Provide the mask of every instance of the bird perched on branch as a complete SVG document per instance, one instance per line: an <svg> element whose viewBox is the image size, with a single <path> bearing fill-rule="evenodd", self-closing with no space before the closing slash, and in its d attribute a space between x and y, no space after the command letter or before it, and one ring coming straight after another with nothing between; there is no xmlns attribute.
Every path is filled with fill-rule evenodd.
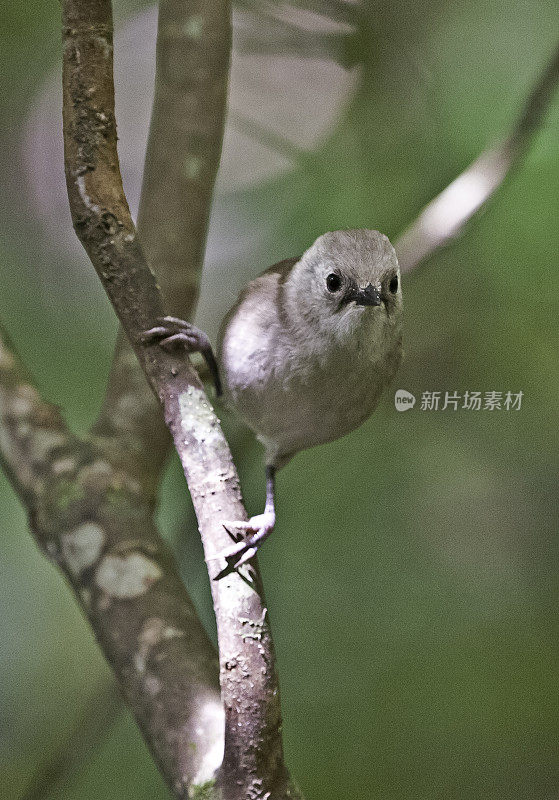
<svg viewBox="0 0 559 800"><path fill-rule="evenodd" d="M217 364L207 336L189 323L167 316L143 335L146 343L157 341L164 347L183 346L188 352L201 351L214 378L218 395L222 389L227 404L251 427L265 448L266 478L266 502L264 512L246 522L225 522L224 527L246 532L246 536L219 555L236 567L250 559L275 526L274 474L299 451L340 437L360 426L374 411L384 387L394 376L402 356L402 299L399 268L395 252L387 237L377 231L360 229L330 232L320 236L302 256L277 263L248 284L224 320L220 331Z"/></svg>

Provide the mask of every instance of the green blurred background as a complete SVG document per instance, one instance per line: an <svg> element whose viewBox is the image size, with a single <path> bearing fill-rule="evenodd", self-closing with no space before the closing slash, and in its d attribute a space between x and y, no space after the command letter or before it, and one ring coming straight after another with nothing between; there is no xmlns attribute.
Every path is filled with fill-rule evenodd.
<svg viewBox="0 0 559 800"><path fill-rule="evenodd" d="M279 524L260 555L279 659L288 764L309 800L553 799L559 795L557 612L557 426L558 406L559 96L521 166L462 238L404 281L406 356L395 385L420 396L423 391L524 391L520 412L426 411L395 412L392 389L364 428L338 442L299 455L278 477ZM452 180L483 148L505 134L556 43L559 15L556 0L405 3L366 4L352 54L363 62L358 92L325 141L293 171L243 191L238 203L274 220L273 230L252 273L307 246L320 232L341 227L375 226L394 239L430 198ZM59 59L59 3L9 2L3 28L2 239L0 254L0 315L45 395L61 405L76 431L85 430L99 408L117 326L100 287L90 278L75 286L75 263L49 243L29 201L20 140L34 96ZM37 550L27 530L25 515L5 478L0 475L0 769L3 798L18 799L36 767L56 747L110 674L64 582ZM85 764L53 791L52 798L151 799L169 796L129 714L122 710ZM164 483L160 518L166 535L175 548L188 586L213 636L207 580L183 478L173 462ZM256 513L264 500L260 449L252 445L238 456L248 510ZM116 5L121 21L146 5L129 0Z"/></svg>

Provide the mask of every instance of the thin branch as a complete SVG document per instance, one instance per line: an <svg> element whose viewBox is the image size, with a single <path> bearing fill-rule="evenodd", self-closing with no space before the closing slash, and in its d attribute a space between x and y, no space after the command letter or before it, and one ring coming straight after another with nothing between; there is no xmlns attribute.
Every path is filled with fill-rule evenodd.
<svg viewBox="0 0 559 800"><path fill-rule="evenodd" d="M357 45L360 35L358 23L359 11L347 14L343 14L342 3L326 4L322 7L311 8L306 4L285 4L255 0L241 3L254 17L257 23L262 22L261 29L257 34L249 28L241 31L239 50L244 53L255 52L259 54L279 53L285 55L296 54L299 58L316 57L336 61L346 67L354 66L357 61Z"/></svg>
<svg viewBox="0 0 559 800"><path fill-rule="evenodd" d="M559 82L559 46L547 67L541 75L527 101L510 135L499 145L485 151L466 170L423 209L419 216L399 239L395 245L402 273L410 272L430 257L439 249L458 236L468 221L485 205L526 152L534 136L539 130Z"/></svg>
<svg viewBox="0 0 559 800"><path fill-rule="evenodd" d="M213 190L221 153L227 88L229 23L220 4L207 3L203 0L162 0L159 7L155 90L138 221L138 234L149 264L153 265L169 312L183 318L192 318L197 301ZM114 439L117 435L130 452L150 453L150 463L143 466L143 480L149 492L155 494L161 469L169 450L170 440L159 406L146 384L145 377L124 335L120 332L103 409L94 431Z"/></svg>
<svg viewBox="0 0 559 800"><path fill-rule="evenodd" d="M162 297L138 241L123 192L118 163L114 115L111 6L109 0L66 0L63 5L64 33L64 62L63 67L65 162L69 200L75 228L96 269L151 384L159 398L184 469L196 511L207 559L230 543L222 519L247 519L241 501L237 473L218 421L188 360L167 353L157 346L146 348L140 343L140 334L162 314ZM278 683L272 640L258 572L255 565L239 574L235 572L212 584L220 650L222 699L225 707L225 753L219 782L226 800L252 796L275 798L294 797L283 759ZM221 7L224 27L230 32L230 10L225 2ZM221 568L218 562L210 559L209 576L214 579ZM230 34L220 44L229 52ZM166 776L177 771L163 764Z"/></svg>
<svg viewBox="0 0 559 800"><path fill-rule="evenodd" d="M228 120L230 125L239 132L253 138L260 144L264 145L282 156L294 165L300 164L303 158L307 155L304 150L293 144L286 138L278 134L274 131L266 128L262 125L238 112L230 111Z"/></svg>
<svg viewBox="0 0 559 800"><path fill-rule="evenodd" d="M340 24L349 25L356 25L363 13L362 8L359 4L340 0L297 0L285 8L275 6L267 0L238 0L238 5L254 11L265 10L271 17L275 12L275 16L287 17L292 9L298 10L300 9L310 11Z"/></svg>

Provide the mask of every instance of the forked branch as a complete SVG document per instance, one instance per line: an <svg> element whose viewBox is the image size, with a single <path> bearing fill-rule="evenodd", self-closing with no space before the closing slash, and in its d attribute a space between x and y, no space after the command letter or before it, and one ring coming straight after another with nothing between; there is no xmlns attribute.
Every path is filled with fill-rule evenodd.
<svg viewBox="0 0 559 800"><path fill-rule="evenodd" d="M222 519L247 519L242 505L237 474L217 418L188 359L170 354L156 346L144 347L140 335L163 314L163 299L136 235L122 188L117 155L112 64L112 25L110 0L66 0L63 5L64 37L63 83L65 162L67 186L74 226L99 276L152 387L161 402L165 418L184 469L195 508L211 578L216 578L220 568L219 561L210 559L230 543ZM222 698L225 710L225 753L219 780L225 798L265 797L282 798L293 795L283 760L278 683L268 617L255 562L250 568L211 582L219 639ZM230 49L230 9L225 2L221 7L225 34L220 46Z"/></svg>

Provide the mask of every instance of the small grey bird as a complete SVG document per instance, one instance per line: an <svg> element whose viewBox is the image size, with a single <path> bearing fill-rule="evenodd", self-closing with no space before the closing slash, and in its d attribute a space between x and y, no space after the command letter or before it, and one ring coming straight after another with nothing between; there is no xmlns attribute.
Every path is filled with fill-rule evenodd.
<svg viewBox="0 0 559 800"><path fill-rule="evenodd" d="M221 393L220 375L226 403L251 427L265 449L266 475L266 501L264 513L243 522L224 522L225 527L247 532L247 536L219 555L236 567L252 558L275 524L274 484L275 472L301 450L336 439L360 426L373 413L382 392L399 367L402 350L402 299L399 268L395 252L387 237L377 231L359 229L325 233L299 258L287 259L275 265L250 282L224 320L220 331L217 364L207 337L192 325L171 317L162 318L159 325L144 334L145 342L159 341L163 347L183 346L190 352L201 351L215 380L217 394Z"/></svg>

